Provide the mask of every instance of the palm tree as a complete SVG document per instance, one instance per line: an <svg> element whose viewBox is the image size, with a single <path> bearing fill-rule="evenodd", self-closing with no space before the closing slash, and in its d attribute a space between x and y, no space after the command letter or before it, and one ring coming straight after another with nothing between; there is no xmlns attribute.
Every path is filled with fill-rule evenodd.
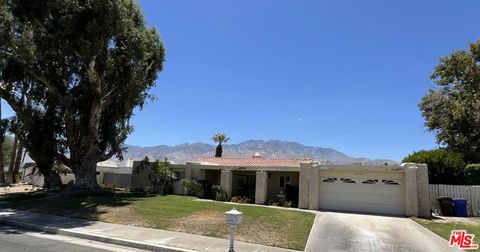
<svg viewBox="0 0 480 252"><path fill-rule="evenodd" d="M217 133L212 137L212 139L213 141L219 144L218 145L216 148L215 158L216 157L222 157L222 151L223 153L222 147L222 143L225 143L231 139L224 133L219 133L221 132Z"/></svg>

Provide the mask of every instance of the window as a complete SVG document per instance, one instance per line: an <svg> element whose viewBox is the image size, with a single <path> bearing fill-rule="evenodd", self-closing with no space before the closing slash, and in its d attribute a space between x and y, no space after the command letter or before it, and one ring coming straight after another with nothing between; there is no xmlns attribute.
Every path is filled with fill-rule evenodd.
<svg viewBox="0 0 480 252"><path fill-rule="evenodd" d="M285 187L285 185L290 184L290 176L280 176L280 187Z"/></svg>

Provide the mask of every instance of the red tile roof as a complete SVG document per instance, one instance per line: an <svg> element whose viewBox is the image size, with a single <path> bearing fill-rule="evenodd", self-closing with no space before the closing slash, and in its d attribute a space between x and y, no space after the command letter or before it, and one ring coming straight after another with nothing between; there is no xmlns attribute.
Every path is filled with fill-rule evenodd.
<svg viewBox="0 0 480 252"><path fill-rule="evenodd" d="M197 163L209 164L225 166L240 167L300 167L300 163L303 162L313 161L312 159L302 158L292 158L286 159L288 158L281 159L257 157L223 157L219 158L215 157L203 157L196 160Z"/></svg>

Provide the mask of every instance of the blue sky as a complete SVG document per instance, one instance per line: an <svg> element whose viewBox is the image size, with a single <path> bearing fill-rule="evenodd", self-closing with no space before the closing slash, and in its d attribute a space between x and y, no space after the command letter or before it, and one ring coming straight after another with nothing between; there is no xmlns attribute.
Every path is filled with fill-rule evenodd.
<svg viewBox="0 0 480 252"><path fill-rule="evenodd" d="M164 71L159 74L156 87L151 91L159 98L136 113L132 121L136 131L126 140L129 144L148 146L163 144L172 145L188 142L210 142L210 137L217 131L226 132L235 143L251 139L275 139L295 141L308 145L334 148L349 155L373 158L387 158L398 160L415 150L435 148L434 134L427 132L417 104L433 83L428 79L440 57L447 56L452 50L467 49L468 43L480 39L478 11L480 2L471 0L461 1L292 1L270 0L214 1L140 0L149 26L157 28L167 49Z"/></svg>

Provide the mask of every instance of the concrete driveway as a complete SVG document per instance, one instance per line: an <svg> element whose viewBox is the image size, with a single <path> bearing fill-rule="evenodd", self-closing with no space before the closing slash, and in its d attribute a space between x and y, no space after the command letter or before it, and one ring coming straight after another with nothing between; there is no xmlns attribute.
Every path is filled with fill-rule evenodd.
<svg viewBox="0 0 480 252"><path fill-rule="evenodd" d="M319 212L316 217L305 250L309 252L326 251L395 251L428 252L460 251L462 250L450 247L446 241L408 218L349 213L329 212Z"/></svg>

